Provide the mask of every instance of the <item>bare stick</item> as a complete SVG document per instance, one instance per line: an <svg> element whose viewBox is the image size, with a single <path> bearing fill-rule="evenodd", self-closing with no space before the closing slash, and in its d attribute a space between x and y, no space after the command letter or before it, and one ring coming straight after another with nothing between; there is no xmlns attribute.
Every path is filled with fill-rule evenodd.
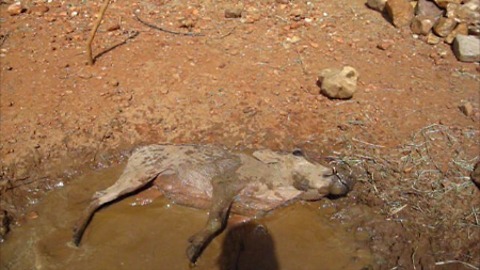
<svg viewBox="0 0 480 270"><path fill-rule="evenodd" d="M95 22L90 34L89 38L87 42L87 46L86 51L87 49L88 64L91 65L94 63L92 53L92 43L94 39L96 33L107 9L110 2L110 0L104 0L104 1L97 19Z"/></svg>

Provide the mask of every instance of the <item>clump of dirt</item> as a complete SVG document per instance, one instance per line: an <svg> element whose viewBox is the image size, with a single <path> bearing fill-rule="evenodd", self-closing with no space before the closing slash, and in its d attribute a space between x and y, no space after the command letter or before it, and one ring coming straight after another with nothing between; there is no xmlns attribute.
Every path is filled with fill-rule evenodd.
<svg viewBox="0 0 480 270"><path fill-rule="evenodd" d="M69 177L81 173L86 167L103 168L120 161L134 146L151 143L176 143L221 144L233 149L238 148L285 150L301 148L315 159L350 163L365 172L353 194L338 201L338 219L354 216L360 225L366 223L373 250L378 254L378 268L479 265L480 259L473 251L478 250L479 214L478 188L468 178L479 157L479 63L459 63L446 44L429 45L414 37L408 29L396 29L379 14L367 9L363 0L315 1L243 1L239 17L225 18L225 11L233 6L227 1L204 1L116 2L111 4L94 42L95 66L86 66L85 43L99 7L97 2L76 0L41 3L27 0L21 3L25 11L13 16L6 14L10 1L0 2L0 57L0 156L0 207L15 221L50 188L68 184ZM318 73L324 68L339 68L349 65L359 71L358 88L351 100L331 100L321 95L316 83ZM361 210L357 214L351 204L366 206L380 217L375 221L362 221ZM155 30L136 21L134 12L143 20L174 32L193 32L201 35L179 35ZM459 105L471 103L468 115L461 111Z"/></svg>

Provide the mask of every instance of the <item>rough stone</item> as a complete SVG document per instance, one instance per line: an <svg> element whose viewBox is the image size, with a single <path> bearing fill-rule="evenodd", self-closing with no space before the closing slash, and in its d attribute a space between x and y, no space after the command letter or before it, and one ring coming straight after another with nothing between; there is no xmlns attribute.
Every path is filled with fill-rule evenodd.
<svg viewBox="0 0 480 270"><path fill-rule="evenodd" d="M383 50L387 50L395 44L396 43L392 40L383 40L377 44L377 48Z"/></svg>
<svg viewBox="0 0 480 270"><path fill-rule="evenodd" d="M281 4L288 4L289 2L289 0L276 0L276 3Z"/></svg>
<svg viewBox="0 0 480 270"><path fill-rule="evenodd" d="M458 6L458 8L452 10L451 12L454 17L459 21L474 25L475 24L479 24L480 18L480 0L478 1L471 1L465 4Z"/></svg>
<svg viewBox="0 0 480 270"><path fill-rule="evenodd" d="M457 23L455 20L456 19L451 18L441 17L434 26L433 29L436 34L441 37L445 37L452 32L455 27Z"/></svg>
<svg viewBox="0 0 480 270"><path fill-rule="evenodd" d="M431 45L435 45L441 42L441 38L434 34L435 33L430 32L427 36L427 43Z"/></svg>
<svg viewBox="0 0 480 270"><path fill-rule="evenodd" d="M411 29L414 34L425 35L427 35L431 30L434 24L434 20L431 16L420 15L413 18L411 24Z"/></svg>
<svg viewBox="0 0 480 270"><path fill-rule="evenodd" d="M427 0L419 0L415 9L415 14L419 16L429 16L435 18L437 18L443 15L444 11L437 6L434 2Z"/></svg>
<svg viewBox="0 0 480 270"><path fill-rule="evenodd" d="M230 8L225 10L225 18L239 18L243 15L242 14L243 9L239 8Z"/></svg>
<svg viewBox="0 0 480 270"><path fill-rule="evenodd" d="M438 6L442 8L446 8L448 4L453 3L460 4L462 0L434 0L434 1Z"/></svg>
<svg viewBox="0 0 480 270"><path fill-rule="evenodd" d="M367 6L372 9L382 12L383 12L384 9L386 4L387 0L367 0Z"/></svg>
<svg viewBox="0 0 480 270"><path fill-rule="evenodd" d="M114 24L113 24L107 27L107 31L110 31L108 32L119 30L121 28L120 24L116 23Z"/></svg>
<svg viewBox="0 0 480 270"><path fill-rule="evenodd" d="M466 102L462 104L459 107L459 108L465 116L468 116L472 115L473 111L473 106L470 102Z"/></svg>
<svg viewBox="0 0 480 270"><path fill-rule="evenodd" d="M468 25L468 33L469 35L480 36L480 23L476 24L478 25Z"/></svg>
<svg viewBox="0 0 480 270"><path fill-rule="evenodd" d="M453 49L454 53L458 60L465 62L476 62L480 61L480 41L479 37L473 36L462 35L458 34L454 40L453 45Z"/></svg>
<svg viewBox="0 0 480 270"><path fill-rule="evenodd" d="M410 23L414 15L413 7L412 6L408 1L404 0L388 0L386 3L385 8L394 26L395 26L399 28L401 27L410 25Z"/></svg>
<svg viewBox="0 0 480 270"><path fill-rule="evenodd" d="M15 16L20 14L25 11L25 9L20 2L16 2L8 6L7 11L7 13L11 16Z"/></svg>
<svg viewBox="0 0 480 270"><path fill-rule="evenodd" d="M349 66L346 66L341 69L343 70L335 69L325 69L321 71L318 78L318 82L320 86L322 94L330 98L341 99L347 99L351 98L356 90L359 74L354 68Z"/></svg>
<svg viewBox="0 0 480 270"><path fill-rule="evenodd" d="M449 44L452 44L456 36L460 34L463 35L468 35L468 29L467 24L463 23L459 23L455 28L445 39L445 42Z"/></svg>

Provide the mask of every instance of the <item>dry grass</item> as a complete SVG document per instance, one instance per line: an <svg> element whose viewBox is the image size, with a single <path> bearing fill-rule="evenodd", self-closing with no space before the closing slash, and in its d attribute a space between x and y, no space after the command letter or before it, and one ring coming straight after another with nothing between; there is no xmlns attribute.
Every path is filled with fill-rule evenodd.
<svg viewBox="0 0 480 270"><path fill-rule="evenodd" d="M459 263L472 269L479 269L471 266L480 264L480 259L474 250L468 254L461 251L480 248L478 241L480 237L480 206L479 191L469 177L476 162L480 161L479 129L451 127L435 124L425 127L416 132L408 143L393 148L389 148L356 138L347 139L346 150L340 159L335 158L333 162L344 162L360 171L359 183L362 196L368 194L375 199L365 202L381 209L381 213L394 222L400 222L406 229L429 237L436 254L432 254L439 265Z"/></svg>

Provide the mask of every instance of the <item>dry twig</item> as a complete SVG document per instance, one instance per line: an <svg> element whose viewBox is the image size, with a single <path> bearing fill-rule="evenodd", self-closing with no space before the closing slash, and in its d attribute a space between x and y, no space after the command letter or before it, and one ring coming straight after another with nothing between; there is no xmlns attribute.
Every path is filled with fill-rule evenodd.
<svg viewBox="0 0 480 270"><path fill-rule="evenodd" d="M96 33L107 9L110 2L110 0L104 0L104 1L97 19L94 24L92 29L90 33L89 40L88 38L86 50L87 50L88 63L89 65L93 65L94 61L92 54L92 43L94 39Z"/></svg>
<svg viewBox="0 0 480 270"><path fill-rule="evenodd" d="M471 269L478 270L479 270L479 267L477 267L469 263L457 260L447 260L445 261L440 261L435 263L435 265L440 266L440 265L455 264L461 264Z"/></svg>

